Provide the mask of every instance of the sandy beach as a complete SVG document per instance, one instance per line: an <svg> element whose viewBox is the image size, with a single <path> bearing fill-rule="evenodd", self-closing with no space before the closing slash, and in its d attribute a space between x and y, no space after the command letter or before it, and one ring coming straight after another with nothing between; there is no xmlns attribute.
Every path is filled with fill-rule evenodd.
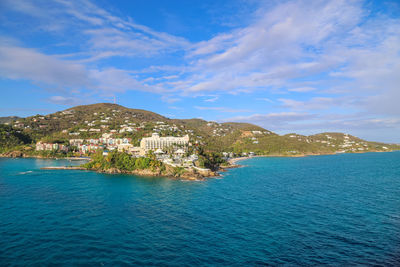
<svg viewBox="0 0 400 267"><path fill-rule="evenodd" d="M240 167L243 165L238 164L238 162L244 160L256 157L265 157L263 156L251 156L253 157L246 156L248 157L244 157L232 158L228 160L229 164L233 167Z"/></svg>

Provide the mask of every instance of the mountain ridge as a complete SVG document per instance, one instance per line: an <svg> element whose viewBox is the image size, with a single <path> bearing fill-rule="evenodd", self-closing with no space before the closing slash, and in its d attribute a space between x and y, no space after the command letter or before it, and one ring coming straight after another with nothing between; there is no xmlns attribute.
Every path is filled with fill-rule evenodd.
<svg viewBox="0 0 400 267"><path fill-rule="evenodd" d="M22 117L14 116L6 116L4 117L0 117L0 124L13 122L14 121L19 119L20 118Z"/></svg>
<svg viewBox="0 0 400 267"><path fill-rule="evenodd" d="M148 136L153 132L157 132L163 136L176 136L189 135L192 143L197 144L209 151L243 153L253 152L257 154L280 155L326 154L348 152L387 151L400 148L398 145L391 145L378 142L369 142L354 136L343 133L321 133L307 136L294 133L293 134L279 135L262 127L250 123L232 122L219 123L196 118L190 119L172 119L148 110L128 108L117 104L105 103L95 103L97 104L75 106L64 110L45 115L37 115L24 118L19 118L13 122L13 127L30 136L35 141L46 141L50 142L59 141L67 141L74 138L99 138L101 134L110 132L117 136L131 138L134 144L138 144L141 138Z"/></svg>

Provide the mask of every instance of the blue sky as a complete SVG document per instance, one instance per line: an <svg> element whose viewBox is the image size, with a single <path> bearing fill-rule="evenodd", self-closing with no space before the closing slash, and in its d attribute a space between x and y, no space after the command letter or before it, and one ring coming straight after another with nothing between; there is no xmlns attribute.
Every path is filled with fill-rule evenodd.
<svg viewBox="0 0 400 267"><path fill-rule="evenodd" d="M0 116L46 114L81 104L112 102L115 96L119 105L150 110L172 118L202 118L208 120L250 122L281 134L292 132L310 134L326 131L346 132L370 140L400 143L400 4L396 1L221 1L121 1L57 0L51 1L1 0L0 8Z"/></svg>

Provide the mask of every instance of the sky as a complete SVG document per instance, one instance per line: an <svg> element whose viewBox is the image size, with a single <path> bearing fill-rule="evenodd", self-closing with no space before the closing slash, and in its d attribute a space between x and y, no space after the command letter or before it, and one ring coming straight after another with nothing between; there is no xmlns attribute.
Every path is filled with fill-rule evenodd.
<svg viewBox="0 0 400 267"><path fill-rule="evenodd" d="M306 135L329 131L346 132L368 140L400 143L400 1L357 1L340 0L312 1L194 0L99 1L81 0L0 0L0 116L47 114L78 105L105 102L114 102L127 107L149 110L171 118L198 118L221 122L233 121L253 123L280 134L295 132Z"/></svg>

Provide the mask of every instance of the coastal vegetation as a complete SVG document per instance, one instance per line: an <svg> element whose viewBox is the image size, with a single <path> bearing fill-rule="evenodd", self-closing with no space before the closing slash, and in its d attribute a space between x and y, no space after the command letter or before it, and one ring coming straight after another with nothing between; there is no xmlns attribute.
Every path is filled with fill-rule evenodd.
<svg viewBox="0 0 400 267"><path fill-rule="evenodd" d="M0 124L0 153L8 151L13 149L20 148L25 145L30 144L32 141L31 137L27 134L8 125Z"/></svg>
<svg viewBox="0 0 400 267"><path fill-rule="evenodd" d="M139 175L150 176L161 176L178 178L190 180L194 180L203 179L204 177L215 176L215 172L208 170L201 172L193 168L186 168L182 166L174 166L166 164L152 157L133 157L127 153L114 151L105 155L100 151L94 154L93 154L90 161L80 166L83 169L107 173L122 173Z"/></svg>
<svg viewBox="0 0 400 267"><path fill-rule="evenodd" d="M199 158L198 163L199 167L205 168L209 169L213 171L217 171L222 164L227 164L227 162L223 157L221 153L213 152L206 152L202 149L199 149Z"/></svg>
<svg viewBox="0 0 400 267"><path fill-rule="evenodd" d="M14 121L20 118L21 117L14 116L11 116L7 117L0 117L0 124L9 123Z"/></svg>
<svg viewBox="0 0 400 267"><path fill-rule="evenodd" d="M104 171L115 169L128 172L136 170L140 170L149 169L155 171L157 170L161 172L165 170L165 167L163 163L157 160L147 157L140 157L136 158L126 153L122 152L112 152L105 156L104 157L101 151L92 154L91 161L81 166L88 169Z"/></svg>
<svg viewBox="0 0 400 267"><path fill-rule="evenodd" d="M4 119L5 124L0 124L0 153L7 156L10 151L21 151L17 155L49 157L82 156L90 156L91 153L79 153L75 147L69 145L69 140L78 138L83 140L98 139L105 133L112 133L114 138L129 138L132 145L138 146L142 138L150 136L155 132L162 136L180 136L189 135L191 144L186 151L199 155L197 167L215 169L221 164L224 164L221 154L228 153L230 157L247 155L251 153L258 155L287 156L297 156L319 154L346 153L359 153L371 151L388 151L400 149L400 145L371 142L343 133L324 133L307 136L296 134L279 135L261 127L252 124L231 122L221 123L199 119L171 119L150 111L127 108L119 105L106 103L97 104L80 106L46 115L37 115L25 118L11 117ZM40 142L55 143L69 147L68 151L35 151L35 143Z"/></svg>

